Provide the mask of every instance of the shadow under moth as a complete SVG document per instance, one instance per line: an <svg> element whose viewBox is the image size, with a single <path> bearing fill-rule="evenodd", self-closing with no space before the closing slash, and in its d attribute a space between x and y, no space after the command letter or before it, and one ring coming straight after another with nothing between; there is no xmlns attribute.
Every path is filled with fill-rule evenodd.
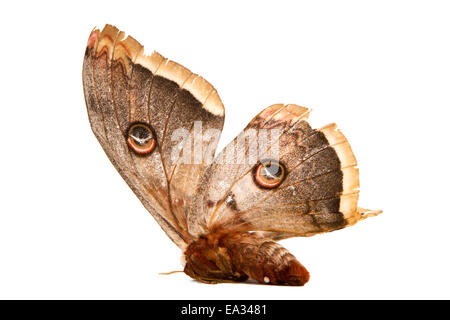
<svg viewBox="0 0 450 320"><path fill-rule="evenodd" d="M204 78L155 52L147 56L142 45L113 26L107 24L102 31L95 29L89 36L82 71L85 100L92 130L112 163L142 203L170 238L182 251L185 273L195 279L206 283L254 281L265 284L290 285L304 285L309 279L309 273L297 259L276 241L297 236L308 236L341 229L380 212L358 208L359 174L355 157L347 140L334 123L318 129L312 129L307 121L310 109L292 104L275 104L261 111L247 126L222 152L214 156L219 137L224 121L224 107L215 89Z"/></svg>

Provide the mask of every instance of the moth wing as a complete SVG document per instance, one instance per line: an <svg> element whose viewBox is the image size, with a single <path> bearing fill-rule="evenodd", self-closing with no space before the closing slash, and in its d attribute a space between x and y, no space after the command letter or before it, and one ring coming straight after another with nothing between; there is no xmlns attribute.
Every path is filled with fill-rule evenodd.
<svg viewBox="0 0 450 320"><path fill-rule="evenodd" d="M293 236L307 236L339 229L353 224L366 217L380 212L359 210L357 206L359 190L359 174L355 157L347 140L334 123L319 129L312 129L306 120L310 111L306 108L294 105L273 105L266 109L253 119L240 135L227 146L205 173L200 184L198 193L202 195L203 200L198 199L193 205L192 212L199 213L190 217L188 225L190 229L197 228L196 235L218 229L249 231L259 231L263 235L277 240ZM273 189L262 188L255 181L254 174L257 161L265 158L276 159L285 167L286 176L280 185ZM271 143L263 143L268 140L266 129L273 135ZM221 154L226 153L231 160L222 161L228 156ZM246 143L242 143L242 137L247 137ZM234 154L228 150L235 150Z"/></svg>
<svg viewBox="0 0 450 320"><path fill-rule="evenodd" d="M178 147L179 154L191 147L186 141L172 141L172 135L178 129L185 133L194 130L194 121L200 121L205 129L214 129L220 133L224 119L224 108L216 90L205 80L182 66L165 58L156 52L148 56L144 54L144 48L134 39L111 25L106 25L102 31L94 30L89 37L83 64L83 84L87 108L92 130L112 163L146 208L154 217L166 233L180 248L184 248L190 236L187 230L185 207L192 195L204 166L203 162L185 166L183 158L172 156L174 146ZM154 151L146 155L138 155L127 144L128 129L132 123L145 123L151 128L156 138L157 145ZM217 141L200 140L200 144L207 145L209 152L214 153Z"/></svg>

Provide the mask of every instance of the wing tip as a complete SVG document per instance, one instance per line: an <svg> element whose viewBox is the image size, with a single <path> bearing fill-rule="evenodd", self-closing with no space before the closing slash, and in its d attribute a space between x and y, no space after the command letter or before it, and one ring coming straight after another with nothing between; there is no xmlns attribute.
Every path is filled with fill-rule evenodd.
<svg viewBox="0 0 450 320"><path fill-rule="evenodd" d="M96 44L97 44L98 38L100 32L98 28L96 27L94 27L89 36L87 43L87 49L91 49L95 48Z"/></svg>
<svg viewBox="0 0 450 320"><path fill-rule="evenodd" d="M140 65L153 73L175 82L181 87L188 91L201 103L203 108L214 115L223 117L225 113L225 108L215 88L206 80L202 77L193 73L188 69L181 65L164 57L156 51L148 55L145 52L145 48L136 40L130 36L125 37L125 33L112 25L106 24L101 31L97 28L93 29L88 40L88 49L94 49L97 55L107 51L109 60L121 61L128 72L132 69L129 66L129 61Z"/></svg>
<svg viewBox="0 0 450 320"><path fill-rule="evenodd" d="M129 61L140 65L153 73L175 82L181 87L189 91L202 105L203 109L216 116L224 117L225 109L216 89L206 80L202 77L193 73L188 69L181 65L164 57L156 51L146 55L144 46L131 36L125 37L125 33L114 26L106 23L102 30L96 27L92 30L88 39L87 50L93 50L97 56L105 52L108 54L108 60L120 61L124 66L128 72L130 72Z"/></svg>
<svg viewBox="0 0 450 320"><path fill-rule="evenodd" d="M384 212L382 211L384 210L378 209L379 210L374 210L366 209L358 207L358 212L362 217L362 219L365 219L371 217L376 216Z"/></svg>
<svg viewBox="0 0 450 320"><path fill-rule="evenodd" d="M222 102L216 90L207 80L197 74L193 74L185 83L183 83L182 87L192 93L196 99L202 103L204 109L213 114L217 116L224 116L225 110Z"/></svg>

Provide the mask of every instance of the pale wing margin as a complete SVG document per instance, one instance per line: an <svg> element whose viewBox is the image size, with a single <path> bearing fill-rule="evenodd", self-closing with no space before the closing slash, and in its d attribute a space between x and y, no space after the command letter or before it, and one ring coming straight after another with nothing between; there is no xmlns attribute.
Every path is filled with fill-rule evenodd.
<svg viewBox="0 0 450 320"><path fill-rule="evenodd" d="M359 221L382 213L382 210L372 210L360 208L358 206L359 192L360 185L359 178L359 170L357 167L357 162L348 140L346 138L338 128L335 122L330 124L319 129L324 134L326 138L333 147L338 156L341 163L341 168L343 172L343 191L341 196L339 212L343 214L348 226L353 225Z"/></svg>

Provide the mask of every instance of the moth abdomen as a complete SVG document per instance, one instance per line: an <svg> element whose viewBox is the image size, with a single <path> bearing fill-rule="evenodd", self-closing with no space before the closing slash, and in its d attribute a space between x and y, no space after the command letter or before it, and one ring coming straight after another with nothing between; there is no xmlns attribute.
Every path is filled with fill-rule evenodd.
<svg viewBox="0 0 450 320"><path fill-rule="evenodd" d="M250 279L266 284L303 286L309 279L309 273L303 265L286 249L277 243L259 237L250 233L223 234L213 233L199 239L191 244L186 251L186 264L184 272L191 277L200 281L209 283L226 282L238 282Z"/></svg>
<svg viewBox="0 0 450 320"><path fill-rule="evenodd" d="M230 244L235 265L252 279L265 284L288 285L303 286L309 279L309 273L305 267L286 249L282 246L274 241L261 239L249 233L242 242L239 242L235 245Z"/></svg>

